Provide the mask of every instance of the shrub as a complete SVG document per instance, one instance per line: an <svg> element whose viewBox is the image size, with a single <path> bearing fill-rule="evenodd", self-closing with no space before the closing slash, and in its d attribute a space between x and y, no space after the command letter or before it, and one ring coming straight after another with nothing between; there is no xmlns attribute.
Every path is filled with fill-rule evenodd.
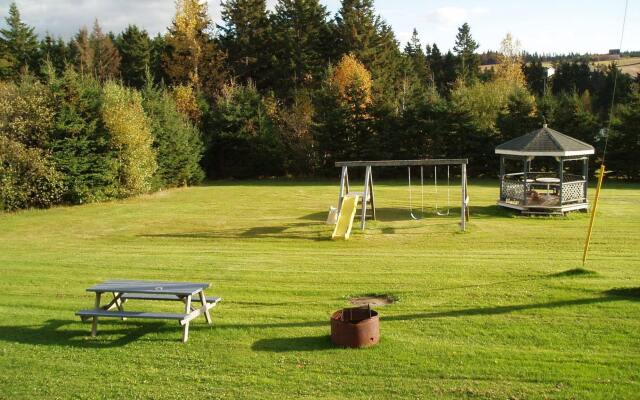
<svg viewBox="0 0 640 400"><path fill-rule="evenodd" d="M29 76L24 76L18 84L7 82L0 82L0 134L30 147L48 148L50 142L50 134L54 125L54 109L51 92L48 87Z"/></svg>
<svg viewBox="0 0 640 400"><path fill-rule="evenodd" d="M0 135L0 209L11 210L33 207L46 208L60 201L63 193L62 175L55 169L55 165L45 152L40 149L27 147L21 143Z"/></svg>

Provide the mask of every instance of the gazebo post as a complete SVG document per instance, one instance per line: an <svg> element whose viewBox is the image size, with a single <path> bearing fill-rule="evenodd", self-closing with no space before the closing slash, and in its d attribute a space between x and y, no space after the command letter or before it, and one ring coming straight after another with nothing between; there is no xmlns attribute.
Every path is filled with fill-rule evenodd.
<svg viewBox="0 0 640 400"><path fill-rule="evenodd" d="M559 185L558 190L559 202L562 207L563 201L563 196L562 198L563 189L564 177L563 179L564 169L564 157L560 157L559 160L559 168L558 172L559 178Z"/></svg>
<svg viewBox="0 0 640 400"><path fill-rule="evenodd" d="M500 160L500 200L503 201L505 200L504 191L504 185L505 165L505 161L504 156L501 155Z"/></svg>
<svg viewBox="0 0 640 400"><path fill-rule="evenodd" d="M528 201L527 194L527 184L529 169L529 162L527 157L525 155L524 160L524 166L523 173L524 171L523 178L523 205L527 205Z"/></svg>
<svg viewBox="0 0 640 400"><path fill-rule="evenodd" d="M588 157L584 157L583 162L583 180L585 181L583 187L584 194L583 194L585 203L587 201L587 197L588 183L587 185L588 179L588 169L589 159Z"/></svg>

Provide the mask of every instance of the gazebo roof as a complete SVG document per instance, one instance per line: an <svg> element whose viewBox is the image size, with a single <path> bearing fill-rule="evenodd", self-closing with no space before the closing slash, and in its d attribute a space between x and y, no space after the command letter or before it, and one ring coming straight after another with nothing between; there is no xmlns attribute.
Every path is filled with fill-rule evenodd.
<svg viewBox="0 0 640 400"><path fill-rule="evenodd" d="M594 147L586 143L556 131L550 128L545 124L542 128L529 133L506 142L496 147L495 152L497 154L521 156L543 156L560 157L586 155L594 154Z"/></svg>

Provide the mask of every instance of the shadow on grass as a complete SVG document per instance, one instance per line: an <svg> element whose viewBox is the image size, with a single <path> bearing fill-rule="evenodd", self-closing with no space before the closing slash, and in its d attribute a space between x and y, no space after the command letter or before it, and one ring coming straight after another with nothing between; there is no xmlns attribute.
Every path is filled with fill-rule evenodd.
<svg viewBox="0 0 640 400"><path fill-rule="evenodd" d="M185 232L169 233L149 234L139 235L139 237L154 238L196 239L240 239L265 238L295 240L324 241L330 241L329 235L325 235L319 236L324 232L310 231L302 231L297 228L305 228L320 224L296 223L276 226L259 226L250 228L243 230L214 230L195 232Z"/></svg>
<svg viewBox="0 0 640 400"><path fill-rule="evenodd" d="M573 268L575 269L571 269L564 271L548 275L548 277L579 277L594 276L598 275L597 272L589 270L582 268Z"/></svg>
<svg viewBox="0 0 640 400"><path fill-rule="evenodd" d="M376 222L393 222L412 221L408 207L378 207L376 210ZM448 217L454 219L459 218L460 212L460 208L452 207L448 210L450 211L449 216L445 216L437 215L433 207L425 207L424 213L421 212L420 207L414 208L413 211L416 216L426 221L439 219L446 220ZM299 219L304 220L323 222L325 221L328 215L328 211L322 211L309 214L299 217ZM359 221L361 213L360 209L356 213L355 222ZM446 212L446 207L441 207L441 212ZM371 221L371 217L367 217L367 221Z"/></svg>
<svg viewBox="0 0 640 400"><path fill-rule="evenodd" d="M623 297L621 298L629 299L640 300L640 287L631 288L627 287L628 288L614 288L604 292L610 296Z"/></svg>
<svg viewBox="0 0 640 400"><path fill-rule="evenodd" d="M329 335L322 335L320 336L297 337L289 338L278 338L262 339L255 342L251 348L256 351L277 352L287 352L294 351L298 352L303 351L317 351L326 350L334 348Z"/></svg>
<svg viewBox="0 0 640 400"><path fill-rule="evenodd" d="M491 205L489 206L469 206L470 220L477 219L506 218L512 218L518 215L517 211L508 209L497 205Z"/></svg>
<svg viewBox="0 0 640 400"><path fill-rule="evenodd" d="M84 324L85 329L68 329L67 326L77 324L77 321L69 320L57 320L53 319L47 321L42 325L18 326L0 326L0 341L37 345L66 346L84 348L111 348L124 346L141 338L147 334L168 331L176 331L176 341L180 340L181 331L179 327L158 323L143 323L127 321L120 328L102 328L98 325L98 336L94 338L89 337L91 327L90 323ZM110 337L118 335L115 340Z"/></svg>

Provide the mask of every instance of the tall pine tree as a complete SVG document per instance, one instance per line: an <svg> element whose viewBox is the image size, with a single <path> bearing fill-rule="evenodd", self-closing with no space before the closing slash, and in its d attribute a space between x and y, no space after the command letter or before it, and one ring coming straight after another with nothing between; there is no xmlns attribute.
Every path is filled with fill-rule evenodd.
<svg viewBox="0 0 640 400"><path fill-rule="evenodd" d="M417 30L414 28L412 36L410 40L405 46L404 53L408 59L414 72L424 86L433 86L432 74L427 63L427 59L419 39Z"/></svg>
<svg viewBox="0 0 640 400"><path fill-rule="evenodd" d="M61 74L65 70L66 63L70 61L70 49L62 38L55 39L51 34L47 34L43 40L39 43L39 57L42 62L49 63L51 64L57 74Z"/></svg>
<svg viewBox="0 0 640 400"><path fill-rule="evenodd" d="M89 39L90 45L93 51L93 71L97 79L101 81L105 81L119 76L120 70L121 57L111 38L103 33L101 28L97 19L96 19L94 23L93 29Z"/></svg>
<svg viewBox="0 0 640 400"><path fill-rule="evenodd" d="M16 77L23 69L34 69L38 63L38 41L33 28L22 21L16 2L12 2L9 7L9 15L5 19L7 26L5 29L0 29L0 76L7 78L10 77Z"/></svg>
<svg viewBox="0 0 640 400"><path fill-rule="evenodd" d="M116 44L121 56L121 73L123 81L129 85L140 89L145 83L145 78L146 70L151 67L151 41L146 30L141 30L135 25L130 25L117 37Z"/></svg>
<svg viewBox="0 0 640 400"><path fill-rule="evenodd" d="M343 0L341 8L335 18L335 26L337 38L337 47L342 54L353 54L372 74L374 81L373 90L380 102L393 103L398 111L402 92L403 80L403 69L401 53L392 30L375 12L372 0Z"/></svg>
<svg viewBox="0 0 640 400"><path fill-rule="evenodd" d="M326 7L320 4L318 0L278 0L272 20L274 37L275 73L273 84L281 95L293 98L292 89L303 87L317 87L320 81L330 57L331 47L331 29L326 19L328 15Z"/></svg>
<svg viewBox="0 0 640 400"><path fill-rule="evenodd" d="M458 56L459 60L459 77L465 82L472 81L477 77L479 69L479 58L474 52L479 48L479 44L472 38L470 26L465 22L458 30L454 47L454 50Z"/></svg>
<svg viewBox="0 0 640 400"><path fill-rule="evenodd" d="M254 82L258 89L264 89L270 86L270 82L272 67L274 61L272 57L273 51L271 25L266 6L266 0L228 0L221 3L222 10L221 15L223 23L219 28L221 32L220 39L223 49L228 53L228 64L234 75L241 83Z"/></svg>

